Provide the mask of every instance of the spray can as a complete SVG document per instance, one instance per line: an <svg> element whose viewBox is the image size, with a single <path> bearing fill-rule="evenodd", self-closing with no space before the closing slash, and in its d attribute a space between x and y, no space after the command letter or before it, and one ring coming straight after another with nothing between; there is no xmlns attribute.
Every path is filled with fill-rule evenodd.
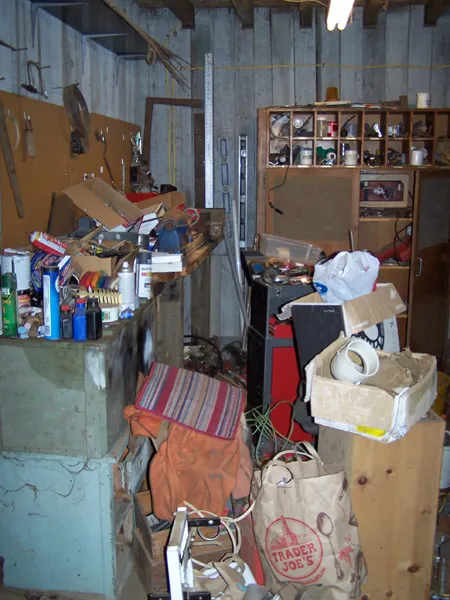
<svg viewBox="0 0 450 600"><path fill-rule="evenodd" d="M151 282L152 278L151 265L151 252L147 250L141 250L137 256L136 283L136 295L140 298L151 299Z"/></svg>
<svg viewBox="0 0 450 600"><path fill-rule="evenodd" d="M50 266L42 268L43 292L44 333L45 338L51 340L56 340L60 338L60 315L59 292L59 270L58 266Z"/></svg>
<svg viewBox="0 0 450 600"><path fill-rule="evenodd" d="M0 336L4 335L3 334L3 306L1 281L1 268L0 271Z"/></svg>
<svg viewBox="0 0 450 600"><path fill-rule="evenodd" d="M15 273L3 273L1 277L2 301L3 325L3 334L7 337L16 337L18 334L18 319L17 296L17 282Z"/></svg>
<svg viewBox="0 0 450 600"><path fill-rule="evenodd" d="M30 253L26 251L15 250L11 249L6 249L1 256L1 271L4 273L13 272L16 274L17 290L17 300L19 312L20 312L20 308L30 306L31 302L31 297L30 282L31 278L30 269Z"/></svg>
<svg viewBox="0 0 450 600"><path fill-rule="evenodd" d="M132 266L125 260L118 272L119 282L119 292L121 293L122 297L121 311L128 309L134 310L135 306L135 275Z"/></svg>

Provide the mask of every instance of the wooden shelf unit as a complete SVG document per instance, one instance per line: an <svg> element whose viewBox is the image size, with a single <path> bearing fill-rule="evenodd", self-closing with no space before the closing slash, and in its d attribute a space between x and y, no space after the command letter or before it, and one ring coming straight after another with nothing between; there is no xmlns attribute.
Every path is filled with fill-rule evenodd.
<svg viewBox="0 0 450 600"><path fill-rule="evenodd" d="M450 109L406 110L383 110L348 108L269 107L258 110L257 191L257 233L265 233L307 242L321 247L329 256L337 251L350 250L350 237L356 249L366 249L375 253L394 241L396 229L398 233L410 222L412 226L412 247L411 266L404 267L393 264L381 265L378 281L394 283L407 307L407 312L397 319L401 346L410 346L413 351L433 354L443 361L448 323L446 304L448 295L445 282L449 280L450 264L447 258L450 251L450 232L444 235L441 231L449 220L450 166L437 165L435 158L439 138L450 139ZM398 218L390 212L383 218L382 211L376 216L360 216L360 185L362 172L374 175L388 173L394 181L397 173L408 177L408 208L398 210ZM360 161L366 146L403 149L409 159L409 147L416 144L430 147L429 164L422 166L394 166L387 163L387 157L381 167L369 167ZM358 127L348 142L361 149L357 167L342 166L339 156L339 144L346 139L339 135L341 127L353 113ZM295 144L313 149L313 165L272 165L277 143L289 146L286 155L291 163ZM318 143L333 143L338 156L337 165L323 166L317 163L316 149ZM328 115L338 123L338 137L318 136L317 118ZM286 115L283 138L275 141L271 135L273 115ZM383 138L363 139L364 124L380 123ZM312 135L300 135L301 130L295 130L292 124L294 116L310 122L305 127ZM418 142L412 125L420 120L429 128ZM390 138L389 131L403 121L407 126L401 136Z"/></svg>
<svg viewBox="0 0 450 600"><path fill-rule="evenodd" d="M440 138L450 138L450 109L411 109L405 110L383 109L366 109L346 107L339 108L271 107L263 110L267 111L266 122L267 167L302 167L306 166L323 167L325 150L332 151L336 156L333 165L326 166L352 168L356 166L345 165L342 144L346 144L349 149L358 151L357 166L364 168L410 168L410 149L426 149L423 166L413 168L430 168L449 169L450 165L436 163L436 149ZM312 165L301 164L300 153L301 148L313 150ZM320 120L328 127L329 122L338 123L335 135L318 130ZM341 135L343 126L350 119L351 124L356 126L356 136ZM364 155L366 151L377 157L376 164L366 163ZM375 123L379 128L379 135L375 137L372 132L365 132L366 125L372 127ZM401 164L394 160L391 149L403 156ZM418 122L422 123L422 135L417 133Z"/></svg>

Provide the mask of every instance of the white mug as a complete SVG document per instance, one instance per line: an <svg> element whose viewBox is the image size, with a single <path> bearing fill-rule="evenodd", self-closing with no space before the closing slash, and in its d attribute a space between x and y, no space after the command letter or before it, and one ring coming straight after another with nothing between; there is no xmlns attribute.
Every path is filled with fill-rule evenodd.
<svg viewBox="0 0 450 600"><path fill-rule="evenodd" d="M412 149L410 153L410 165L413 166L423 166L424 154L421 150L413 149Z"/></svg>

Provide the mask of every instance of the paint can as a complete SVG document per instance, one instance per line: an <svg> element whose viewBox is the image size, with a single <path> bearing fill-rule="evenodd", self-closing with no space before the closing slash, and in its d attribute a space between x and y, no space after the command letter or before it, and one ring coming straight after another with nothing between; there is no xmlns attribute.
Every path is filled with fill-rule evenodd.
<svg viewBox="0 0 450 600"><path fill-rule="evenodd" d="M59 292L59 270L58 266L50 266L42 268L43 292L44 333L45 338L51 340L56 340L60 338L60 315Z"/></svg>
<svg viewBox="0 0 450 600"><path fill-rule="evenodd" d="M420 109L426 109L430 108L430 97L429 93L425 93L423 92L421 93L417 93L416 98L416 107Z"/></svg>
<svg viewBox="0 0 450 600"><path fill-rule="evenodd" d="M337 121L327 121L327 137L337 137L338 125Z"/></svg>
<svg viewBox="0 0 450 600"><path fill-rule="evenodd" d="M140 298L151 299L151 282L152 278L151 263L151 252L146 250L140 250L137 256L136 273L136 295Z"/></svg>

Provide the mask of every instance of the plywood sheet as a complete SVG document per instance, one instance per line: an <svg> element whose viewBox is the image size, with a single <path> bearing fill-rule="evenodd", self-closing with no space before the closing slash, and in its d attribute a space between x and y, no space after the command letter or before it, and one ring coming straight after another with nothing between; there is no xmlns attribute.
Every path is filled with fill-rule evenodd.
<svg viewBox="0 0 450 600"><path fill-rule="evenodd" d="M418 423L400 440L386 445L357 435L321 427L319 438L319 453L324 462L341 462L345 465L350 484L352 504L359 526L360 537L369 572L367 581L363 587L363 594L372 600L383 600L388 597L412 600L422 600L429 597L433 548L445 423L432 412L429 418Z"/></svg>
<svg viewBox="0 0 450 600"><path fill-rule="evenodd" d="M122 158L129 167L131 160L130 135L141 129L136 125L95 114L91 115L90 149L87 154L79 156L70 156L70 138L68 118L63 107L8 93L0 92L5 111L18 119L22 136L18 147L14 153L14 158L24 205L25 219L18 218L5 168L3 157L0 153L1 212L2 218L2 247L15 247L28 243L27 233L37 229L46 230L49 218L52 194L81 181L85 173L99 177L110 183L103 159L103 145L95 140L94 131L98 128L105 133L107 140L107 156L118 188L121 188L122 176ZM24 113L28 115L33 123L37 156L33 158L27 158L23 141L23 129L22 124ZM14 132L10 121L8 127L14 145ZM129 191L128 169L126 167L126 190Z"/></svg>

